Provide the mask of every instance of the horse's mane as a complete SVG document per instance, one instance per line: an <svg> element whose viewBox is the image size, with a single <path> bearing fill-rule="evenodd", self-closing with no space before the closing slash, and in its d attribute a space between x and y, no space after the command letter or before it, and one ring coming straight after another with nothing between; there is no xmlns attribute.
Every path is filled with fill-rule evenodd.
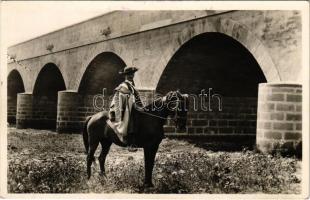
<svg viewBox="0 0 310 200"><path fill-rule="evenodd" d="M151 108L157 107L157 108L159 107L155 105L158 105L159 102L161 106L162 104L163 106L163 100L164 102L163 98L166 97L166 98L174 92L172 91L168 92L165 96L160 97L158 96L150 103L144 107L148 112L155 112L159 110L155 110Z"/></svg>

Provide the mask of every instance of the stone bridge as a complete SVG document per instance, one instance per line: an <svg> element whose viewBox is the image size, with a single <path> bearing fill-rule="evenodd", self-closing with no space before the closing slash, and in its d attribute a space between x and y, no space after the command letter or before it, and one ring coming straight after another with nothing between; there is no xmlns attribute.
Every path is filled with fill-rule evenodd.
<svg viewBox="0 0 310 200"><path fill-rule="evenodd" d="M128 65L133 65L139 69L135 77L135 83L147 103L151 100L154 93L164 94L169 91L179 89L184 93L199 94L203 89L222 96L222 110L218 110L220 102L213 98L208 98L212 105L207 111L196 107L191 103L188 124L186 133L178 133L169 119L165 128L167 135L199 135L212 136L255 137L261 149L271 149L281 142L289 146L296 146L301 137L301 64L301 13L297 11L116 11L49 33L11 47L7 51L10 58L8 62L8 123L16 123L17 128L32 128L55 129L59 132L79 132L86 116L107 108L109 95L113 94L113 90L122 80L117 72ZM93 106L94 96L102 93L105 87L105 94L101 109ZM191 102L198 100L193 98Z"/></svg>

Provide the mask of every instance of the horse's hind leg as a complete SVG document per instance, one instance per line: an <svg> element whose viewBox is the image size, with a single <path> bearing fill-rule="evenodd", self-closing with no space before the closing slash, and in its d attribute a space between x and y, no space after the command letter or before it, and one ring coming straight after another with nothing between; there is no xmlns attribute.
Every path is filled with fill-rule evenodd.
<svg viewBox="0 0 310 200"><path fill-rule="evenodd" d="M101 171L100 175L103 176L105 176L105 163L106 157L109 151L110 147L112 143L112 142L104 140L103 140L101 141L100 141L102 148L102 150L98 159L99 161Z"/></svg>
<svg viewBox="0 0 310 200"><path fill-rule="evenodd" d="M89 144L89 149L87 157L87 171L88 179L90 178L91 174L91 166L93 161L95 161L94 155L99 143L99 141L90 141Z"/></svg>

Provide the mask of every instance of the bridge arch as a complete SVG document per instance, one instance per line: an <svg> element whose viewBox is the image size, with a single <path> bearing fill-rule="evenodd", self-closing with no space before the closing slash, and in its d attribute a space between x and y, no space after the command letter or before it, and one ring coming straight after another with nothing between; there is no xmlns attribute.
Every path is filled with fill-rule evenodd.
<svg viewBox="0 0 310 200"><path fill-rule="evenodd" d="M62 74L57 66L53 63L48 63L43 66L38 75L34 85L33 94L33 105L35 105L33 108L33 128L52 129L56 129L57 103L58 91L66 90L66 86Z"/></svg>
<svg viewBox="0 0 310 200"><path fill-rule="evenodd" d="M122 58L112 52L108 51L97 54L89 63L86 69L83 74L77 91L81 99L82 104L79 106L84 107L79 110L86 116L90 114L95 113L104 109L107 109L111 95L113 94L115 88L123 81L123 77L119 75L119 71L121 71L126 65ZM97 102L95 107L94 103L94 99L96 96L100 96Z"/></svg>
<svg viewBox="0 0 310 200"><path fill-rule="evenodd" d="M234 137L241 136L252 137L252 143L254 144L256 132L256 122L258 83L267 82L266 74L255 57L243 44L232 37L219 32L207 32L195 36L183 43L171 57L161 74L156 87L156 92L163 94L171 90L179 89L183 92L190 94L190 102L191 100L189 119L187 131L190 134L218 135L226 136L233 135ZM199 95L205 94L203 101ZM167 130L173 130L171 126Z"/></svg>
<svg viewBox="0 0 310 200"><path fill-rule="evenodd" d="M57 98L57 91L66 89L65 81L64 80L61 72L55 63L46 63L42 68L39 73L35 82L34 88L33 91L33 95L42 95L51 96L55 98L55 93Z"/></svg>
<svg viewBox="0 0 310 200"><path fill-rule="evenodd" d="M25 92L24 82L21 75L18 70L14 69L13 70L9 72L7 79L7 122L11 124L15 124L16 123L16 119L17 101L17 94Z"/></svg>
<svg viewBox="0 0 310 200"><path fill-rule="evenodd" d="M169 48L166 48L163 55L159 59L158 63L162 64L157 66L156 74L153 78L156 87L165 68L170 60L176 52L177 50L181 48L184 44L200 34L212 32L221 33L230 37L237 41L245 47L253 56L259 65L265 76L268 82L275 82L282 81L278 70L269 54L268 50L265 46L255 34L251 32L249 28L242 24L236 21L229 19L222 18L213 23L217 24L211 26L204 22L189 24L187 29L185 29L177 34L172 36L171 41Z"/></svg>
<svg viewBox="0 0 310 200"><path fill-rule="evenodd" d="M162 73L156 87L157 92L165 93L171 90L178 88L185 92L193 92L197 94L207 86L215 89L225 96L257 96L257 87L258 83L265 82L267 81L265 76L260 66L252 54L241 44L233 38L221 33L213 32L209 32L207 33L203 33L192 38L181 46L170 59ZM237 91L233 89L243 87L243 91Z"/></svg>
<svg viewBox="0 0 310 200"><path fill-rule="evenodd" d="M109 102L109 98L113 93L116 86L121 83L122 79L118 72L126 66L125 62L116 54L112 52L102 52L95 55L85 68L83 68L83 73L78 75L77 82L80 76L81 77L76 90L72 90L64 91L59 93L57 124L57 132L61 133L64 132L79 132L83 127L86 117L99 111L107 109Z"/></svg>
<svg viewBox="0 0 310 200"><path fill-rule="evenodd" d="M117 73L126 66L125 61L116 54L112 52L102 52L97 55L91 60L86 69L82 77L78 88L78 92L82 94L88 94L92 95L97 94L102 94L104 87L108 95L112 94L115 87L123 81L122 77Z"/></svg>

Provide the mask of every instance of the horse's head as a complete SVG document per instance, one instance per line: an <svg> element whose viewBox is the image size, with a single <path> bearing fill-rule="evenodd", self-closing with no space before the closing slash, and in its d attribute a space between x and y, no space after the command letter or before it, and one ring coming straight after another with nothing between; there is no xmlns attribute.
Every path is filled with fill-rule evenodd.
<svg viewBox="0 0 310 200"><path fill-rule="evenodd" d="M186 94L181 94L178 90L176 91L171 91L167 93L166 98L166 105L169 113L167 114L170 116L175 120L175 124L177 129L177 131L184 132L186 129L187 116L188 104L188 95Z"/></svg>

